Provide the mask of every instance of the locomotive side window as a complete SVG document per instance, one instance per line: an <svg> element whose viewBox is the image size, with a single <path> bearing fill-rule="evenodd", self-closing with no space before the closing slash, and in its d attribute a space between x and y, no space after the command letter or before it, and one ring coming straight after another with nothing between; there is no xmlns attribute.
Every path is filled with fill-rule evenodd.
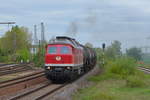
<svg viewBox="0 0 150 100"><path fill-rule="evenodd" d="M48 53L51 54L56 54L57 52L57 47L49 47L48 49Z"/></svg>
<svg viewBox="0 0 150 100"><path fill-rule="evenodd" d="M70 47L64 46L62 47L60 47L60 53L63 54L70 54L71 52L69 48Z"/></svg>

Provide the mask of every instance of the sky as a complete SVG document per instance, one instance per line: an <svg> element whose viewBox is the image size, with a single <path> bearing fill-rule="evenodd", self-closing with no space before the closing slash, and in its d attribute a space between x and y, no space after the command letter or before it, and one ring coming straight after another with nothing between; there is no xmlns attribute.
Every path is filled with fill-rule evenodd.
<svg viewBox="0 0 150 100"><path fill-rule="evenodd" d="M88 42L92 43L96 47L100 47L102 43L106 43L106 45L110 45L112 41L117 40L121 41L123 49L128 48L134 46L140 47L145 46L150 46L149 42L150 32L150 0L1 0L0 11L0 22L6 22L11 21L16 22L16 25L23 26L27 27L32 34L33 32L33 25L37 25L38 38L40 39L40 23L44 21L45 29L45 36L46 40L48 40L55 36L61 35L65 35L73 37L80 42L84 44ZM0 25L0 36L3 36L6 31L11 28L11 24L8 29L8 25ZM75 25L75 30L73 30L77 34L72 34L72 23L76 24Z"/></svg>

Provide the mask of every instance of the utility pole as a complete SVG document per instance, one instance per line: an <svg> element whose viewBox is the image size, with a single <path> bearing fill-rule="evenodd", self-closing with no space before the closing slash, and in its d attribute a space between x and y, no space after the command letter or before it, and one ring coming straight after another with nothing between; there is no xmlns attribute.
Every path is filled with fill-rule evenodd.
<svg viewBox="0 0 150 100"><path fill-rule="evenodd" d="M41 44L43 45L45 41L45 29L43 21L41 24Z"/></svg>
<svg viewBox="0 0 150 100"><path fill-rule="evenodd" d="M42 57L44 54L44 50L45 38L45 29L43 21L41 24L41 51Z"/></svg>
<svg viewBox="0 0 150 100"><path fill-rule="evenodd" d="M16 58L16 53L17 46L16 42L17 44L16 40L17 42L16 38L17 40L17 35L15 31L13 34L13 48L14 48L13 52L14 54L13 59L15 62Z"/></svg>
<svg viewBox="0 0 150 100"><path fill-rule="evenodd" d="M33 53L36 54L37 52L38 39L37 36L37 27L38 26L34 25L34 35L33 42L34 40L33 47Z"/></svg>
<svg viewBox="0 0 150 100"><path fill-rule="evenodd" d="M37 31L37 27L38 26L34 25L34 44L37 45L38 44Z"/></svg>
<svg viewBox="0 0 150 100"><path fill-rule="evenodd" d="M16 45L17 47L16 42L16 33L14 31L14 52L15 50L14 54L16 51Z"/></svg>

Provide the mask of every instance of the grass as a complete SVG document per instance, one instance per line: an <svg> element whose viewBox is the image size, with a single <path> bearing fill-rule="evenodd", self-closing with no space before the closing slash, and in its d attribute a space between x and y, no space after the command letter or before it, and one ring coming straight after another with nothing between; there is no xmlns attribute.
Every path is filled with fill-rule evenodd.
<svg viewBox="0 0 150 100"><path fill-rule="evenodd" d="M144 67L149 68L150 68L150 64L148 64L146 65L145 63Z"/></svg>
<svg viewBox="0 0 150 100"><path fill-rule="evenodd" d="M143 54L142 59L144 63L150 65L150 54L148 52L147 54Z"/></svg>
<svg viewBox="0 0 150 100"><path fill-rule="evenodd" d="M146 63L142 64L138 64L137 66L141 67L150 68L150 64L144 64Z"/></svg>
<svg viewBox="0 0 150 100"><path fill-rule="evenodd" d="M148 52L147 54L143 54L142 58L142 62L143 62L142 66L149 68L150 68L150 54Z"/></svg>
<svg viewBox="0 0 150 100"><path fill-rule="evenodd" d="M120 58L114 61L110 61L104 68L105 70L103 74L95 76L90 77L88 80L94 82L95 84L87 88L81 89L75 94L73 96L73 100L150 100L150 75L147 75L142 72L138 71L136 68L136 62L131 58L127 58L122 57L124 58Z"/></svg>
<svg viewBox="0 0 150 100"><path fill-rule="evenodd" d="M106 80L98 82L94 85L88 88L82 89L81 89L73 96L73 100L150 100L150 86L146 87L138 87L136 88L126 87L126 82L125 80L113 79L110 79Z"/></svg>

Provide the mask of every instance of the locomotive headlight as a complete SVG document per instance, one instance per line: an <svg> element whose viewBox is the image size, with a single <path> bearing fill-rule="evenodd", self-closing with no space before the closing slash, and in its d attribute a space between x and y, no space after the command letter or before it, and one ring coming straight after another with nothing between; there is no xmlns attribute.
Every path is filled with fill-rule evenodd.
<svg viewBox="0 0 150 100"><path fill-rule="evenodd" d="M69 66L65 67L69 70L72 68Z"/></svg>
<svg viewBox="0 0 150 100"><path fill-rule="evenodd" d="M46 68L50 70L52 68L49 66Z"/></svg>

